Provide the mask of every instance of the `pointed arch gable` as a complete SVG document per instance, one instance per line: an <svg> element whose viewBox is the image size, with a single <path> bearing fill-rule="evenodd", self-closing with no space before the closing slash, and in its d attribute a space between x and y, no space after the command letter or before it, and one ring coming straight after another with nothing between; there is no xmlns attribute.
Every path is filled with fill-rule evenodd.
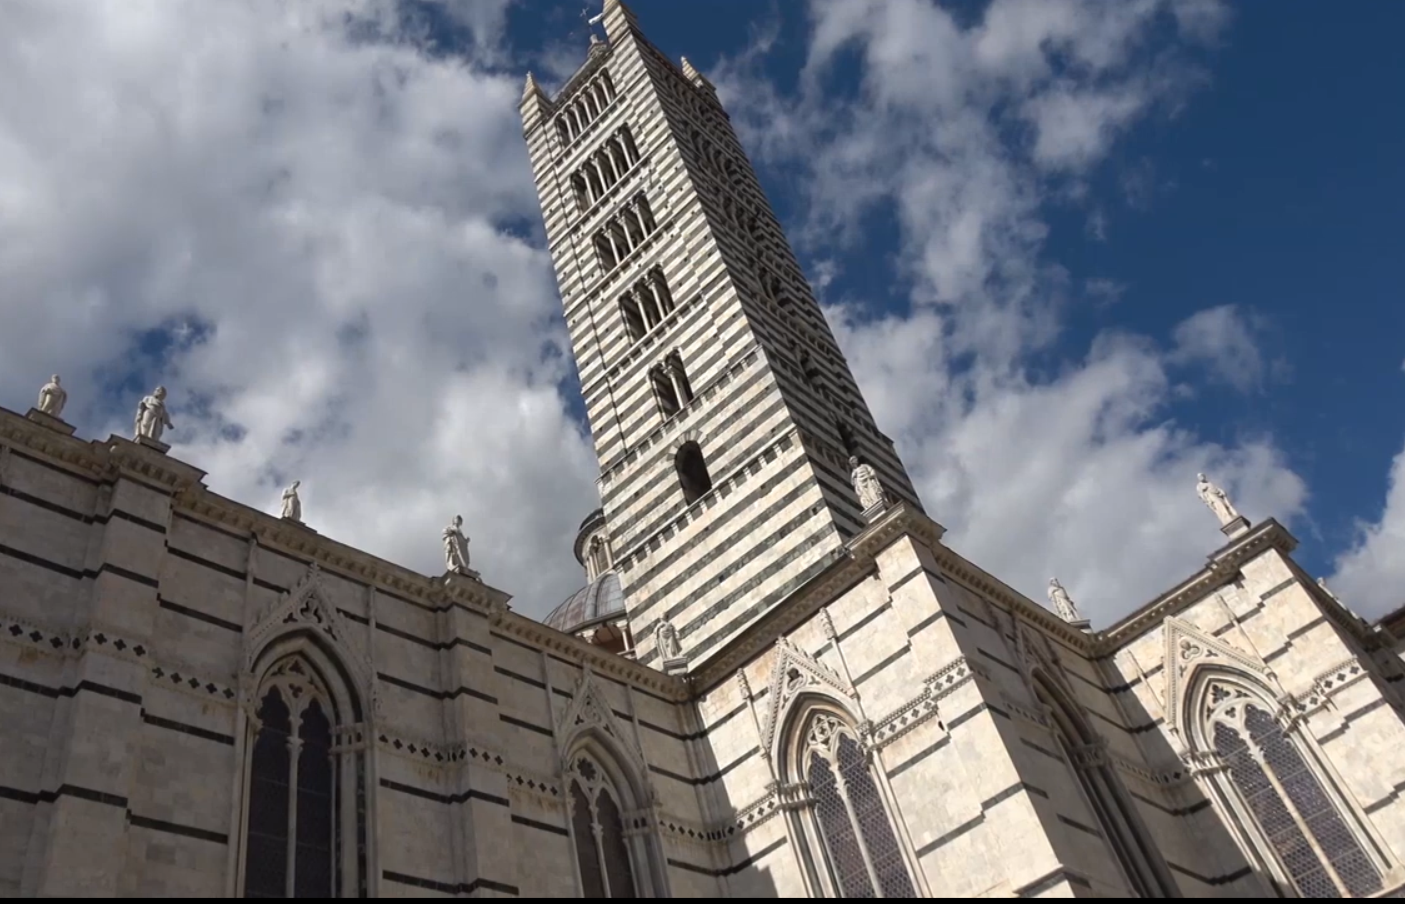
<svg viewBox="0 0 1405 904"><path fill-rule="evenodd" d="M319 567L314 562L296 585L258 618L253 628L245 634L244 666L247 677L257 676L271 664L272 659L298 637L309 639L313 645L294 644L304 650L319 649L328 668L340 675L354 693L355 709L346 711L359 721L380 708L370 660L352 634L346 619L328 602Z"/></svg>
<svg viewBox="0 0 1405 904"><path fill-rule="evenodd" d="M1240 650L1180 619L1172 617L1165 621L1165 694L1168 728L1183 738L1192 712L1187 692L1194 688L1200 670L1208 666L1242 673L1268 688L1266 665L1255 656Z"/></svg>
<svg viewBox="0 0 1405 904"><path fill-rule="evenodd" d="M784 762L785 728L794 720L796 706L806 698L823 698L857 724L859 720L854 716L853 707L854 690L843 678L794 645L788 638L782 637L776 643L776 659L772 667L766 714L763 724L762 749L770 753L773 762Z"/></svg>
<svg viewBox="0 0 1405 904"><path fill-rule="evenodd" d="M574 686L571 700L556 724L556 738L563 760L563 768L570 769L575 754L582 748L595 750L609 760L615 761L638 800L637 806L642 806L653 797L646 778L647 769L642 753L610 706L591 668L586 665Z"/></svg>

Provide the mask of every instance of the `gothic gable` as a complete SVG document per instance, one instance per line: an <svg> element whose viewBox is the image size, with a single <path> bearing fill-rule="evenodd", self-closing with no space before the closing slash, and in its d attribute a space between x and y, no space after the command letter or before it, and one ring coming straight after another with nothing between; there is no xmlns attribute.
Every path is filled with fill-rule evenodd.
<svg viewBox="0 0 1405 904"><path fill-rule="evenodd" d="M1203 665L1221 665L1237 671L1245 671L1262 677L1267 670L1258 657L1242 651L1180 619L1172 617L1165 621L1165 695L1168 725L1173 731L1181 732L1186 702L1183 695L1188 691L1193 671Z"/></svg>
<svg viewBox="0 0 1405 904"><path fill-rule="evenodd" d="M590 667L586 664L574 688L571 701L557 721L555 728L559 748L563 757L570 759L575 743L584 734L595 733L606 738L617 752L623 754L637 775L642 776L646 771L643 755L634 739L613 711Z"/></svg>
<svg viewBox="0 0 1405 904"><path fill-rule="evenodd" d="M792 702L803 693L818 692L841 699L855 697L855 691L837 674L798 648L783 636L776 643L776 659L772 669L762 739L763 751L772 752L780 727Z"/></svg>
<svg viewBox="0 0 1405 904"><path fill-rule="evenodd" d="M306 631L316 634L338 657L339 662L349 671L359 693L372 711L378 708L379 702L372 677L374 673L369 658L351 633L347 621L327 600L319 566L313 562L297 585L259 616L254 625L245 635L244 656L244 672L250 678L259 657L268 646L284 636Z"/></svg>

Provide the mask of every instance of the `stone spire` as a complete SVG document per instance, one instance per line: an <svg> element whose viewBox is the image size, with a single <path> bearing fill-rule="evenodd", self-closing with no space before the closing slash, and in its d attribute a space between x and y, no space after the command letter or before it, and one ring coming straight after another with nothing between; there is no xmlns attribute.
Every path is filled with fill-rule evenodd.
<svg viewBox="0 0 1405 904"><path fill-rule="evenodd" d="M715 90L711 82L700 72L693 65L686 56L681 58L681 69L684 76L689 80L700 87Z"/></svg>
<svg viewBox="0 0 1405 904"><path fill-rule="evenodd" d="M537 123L549 117L554 112L554 106L531 72L528 72L520 105L524 128L529 130Z"/></svg>

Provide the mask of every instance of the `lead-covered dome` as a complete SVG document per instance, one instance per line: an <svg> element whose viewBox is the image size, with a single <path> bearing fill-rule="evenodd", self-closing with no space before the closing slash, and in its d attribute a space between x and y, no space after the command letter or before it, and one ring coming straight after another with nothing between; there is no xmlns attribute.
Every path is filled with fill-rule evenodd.
<svg viewBox="0 0 1405 904"><path fill-rule="evenodd" d="M596 623L620 617L624 614L624 597L619 577L612 571L608 571L569 597L543 620L545 624L563 632L574 634Z"/></svg>

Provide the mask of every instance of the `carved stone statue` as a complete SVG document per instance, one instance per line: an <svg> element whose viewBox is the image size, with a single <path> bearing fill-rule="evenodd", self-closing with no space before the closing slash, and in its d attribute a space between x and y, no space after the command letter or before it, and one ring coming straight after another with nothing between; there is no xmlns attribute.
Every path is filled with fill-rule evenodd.
<svg viewBox="0 0 1405 904"><path fill-rule="evenodd" d="M61 418L62 411L67 401L67 392L62 388L59 375L55 374L48 383L40 391L37 407L41 412L55 418Z"/></svg>
<svg viewBox="0 0 1405 904"><path fill-rule="evenodd" d="M1232 504L1224 490L1209 481L1204 473L1199 473L1196 490L1203 502L1213 511L1223 527L1238 519L1242 517Z"/></svg>
<svg viewBox="0 0 1405 904"><path fill-rule="evenodd" d="M869 464L862 462L856 457L850 457L851 478L862 509L867 511L881 505L886 502L886 495L874 468Z"/></svg>
<svg viewBox="0 0 1405 904"><path fill-rule="evenodd" d="M167 393L166 388L158 386L152 395L146 397L140 402L135 419L134 433L137 439L145 438L160 443L164 429L174 429L165 404Z"/></svg>
<svg viewBox="0 0 1405 904"><path fill-rule="evenodd" d="M1051 578L1049 583L1048 598L1056 613L1066 622L1075 623L1082 621L1082 617L1078 610L1076 605L1057 578Z"/></svg>
<svg viewBox="0 0 1405 904"><path fill-rule="evenodd" d="M300 481L294 481L292 485L283 492L281 518L301 522L302 506L298 494L298 490L300 486Z"/></svg>
<svg viewBox="0 0 1405 904"><path fill-rule="evenodd" d="M665 663L682 658L681 647L675 627L667 620L660 622L655 629L655 643L661 659Z"/></svg>
<svg viewBox="0 0 1405 904"><path fill-rule="evenodd" d="M447 572L467 575L471 574L468 549L469 540L462 531L462 516L456 515L450 525L444 529L443 534Z"/></svg>

